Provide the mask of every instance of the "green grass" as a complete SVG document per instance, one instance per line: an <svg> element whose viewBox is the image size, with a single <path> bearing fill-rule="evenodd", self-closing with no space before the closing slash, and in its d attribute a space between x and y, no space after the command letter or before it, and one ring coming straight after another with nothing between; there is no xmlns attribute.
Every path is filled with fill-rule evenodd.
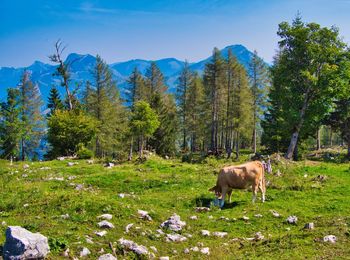
<svg viewBox="0 0 350 260"><path fill-rule="evenodd" d="M259 202L251 204L251 191L234 191L232 196L233 202L222 209L213 208L211 212L197 213L193 210L197 206L207 206L215 197L207 190L215 184L216 177L212 172L228 162L208 160L201 164L188 164L173 160L165 160L153 157L143 164L124 164L108 169L98 164L90 165L80 160L78 165L67 167L67 161L57 161L29 163L30 169L23 170L23 163L16 163L12 166L6 161L0 161L0 245L4 243L6 226L2 226L1 222L5 221L9 225L19 225L33 232L39 232L48 237L52 246L49 259L61 259L62 248L69 247L72 256L77 256L84 245L92 252L88 259L96 259L102 247L107 254L111 252L108 244L121 238L130 239L146 247L155 246L158 250L157 256L169 256L173 259L255 259L302 259L306 258L339 259L350 257L349 237L350 211L350 169L349 164L306 162L276 166L282 171L282 177L267 175L270 185L267 189L267 201L263 204ZM194 236L181 243L167 243L163 236L157 237L156 232L160 224L176 212L188 224L181 233ZM93 232L99 230L97 216L107 212L113 215L111 222L115 225L115 229L109 230L105 237L97 237ZM198 242L210 248L210 256L205 256L198 252L183 253L185 248L196 246ZM202 237L200 233L202 229L228 232L228 238ZM256 242L242 240L230 241L234 238L241 238L253 237L258 230L265 236L264 240ZM138 218L137 209L148 210L153 221L145 221ZM330 234L337 236L338 240L335 245L322 242L323 237ZM284 222L289 215L295 215L299 218L297 225L291 225ZM141 228L125 234L125 226L130 223ZM123 256L122 250L117 250L118 258L135 258L135 254L127 253ZM315 222L315 230L304 230L303 225L309 222ZM313 178L321 174L328 177L325 182L314 181ZM274 218L269 210L275 210L281 214L281 218ZM76 190L72 184L84 184L84 190ZM46 180L50 177L64 177L64 181ZM86 236L93 237L94 244L87 244ZM133 196L120 198L119 193L133 194ZM70 218L62 220L61 215L69 213ZM189 220L191 215L197 215L199 220ZM254 214L262 214L263 218L255 218ZM243 215L251 219L247 221L242 220ZM75 176L75 179L68 180L68 176ZM222 216L231 220L219 220ZM41 167L51 167L42 171ZM212 215L212 219L207 218Z"/></svg>

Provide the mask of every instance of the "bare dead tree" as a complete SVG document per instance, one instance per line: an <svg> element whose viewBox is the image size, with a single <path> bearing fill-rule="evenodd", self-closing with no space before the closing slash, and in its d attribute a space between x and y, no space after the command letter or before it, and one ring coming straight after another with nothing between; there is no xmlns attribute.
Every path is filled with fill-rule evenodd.
<svg viewBox="0 0 350 260"><path fill-rule="evenodd" d="M56 41L55 46L55 52L54 54L49 56L50 61L51 61L58 64L57 70L55 74L55 75L63 77L62 78L61 86L65 87L68 102L69 110L73 110L73 96L69 89L69 85L70 77L69 69L70 63L64 63L62 59L62 54L66 48L66 46L62 46L62 42L60 39Z"/></svg>

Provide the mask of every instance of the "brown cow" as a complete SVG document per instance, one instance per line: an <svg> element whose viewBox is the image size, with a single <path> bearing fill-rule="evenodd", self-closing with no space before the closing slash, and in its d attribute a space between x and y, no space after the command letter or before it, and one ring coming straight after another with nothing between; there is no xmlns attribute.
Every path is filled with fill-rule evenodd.
<svg viewBox="0 0 350 260"><path fill-rule="evenodd" d="M222 168L219 173L216 185L208 191L213 191L218 198L221 199L220 207L223 207L226 194L230 195L229 196L229 202L231 202L232 189L244 189L252 186L253 196L253 203L255 202L258 189L260 189L262 196L262 202L266 201L265 200L265 193L266 191L264 173L264 168L263 164L259 161L254 161L252 162L248 162L244 164L234 166L230 166Z"/></svg>

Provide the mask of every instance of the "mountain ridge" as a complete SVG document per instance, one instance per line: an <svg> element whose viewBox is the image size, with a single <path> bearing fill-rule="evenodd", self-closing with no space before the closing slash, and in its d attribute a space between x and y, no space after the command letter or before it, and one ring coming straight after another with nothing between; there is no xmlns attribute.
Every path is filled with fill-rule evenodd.
<svg viewBox="0 0 350 260"><path fill-rule="evenodd" d="M109 64L122 96L123 96L126 90L126 81L136 66L143 75L144 75L151 62L155 62L160 69L164 76L165 82L169 88L169 92L174 92L176 80L184 66L185 61L180 60L173 57L168 57L157 60L133 59ZM26 70L31 72L33 82L38 84L43 98L46 102L51 87L55 85L59 85L60 78L53 75L57 66L36 60L32 64L26 67L0 67L0 100L4 100L6 96L6 89L10 87L14 87L18 85L22 73ZM71 64L71 72L72 86L79 84L88 80L93 81L92 72L96 62L96 57L89 54L73 53L68 54L65 61ZM229 48L237 58L239 62L248 69L253 53L244 46L240 44L236 44L227 46L221 50L222 57L227 58ZM212 57L211 56L197 62L189 63L190 69L197 72L202 76L206 63L210 62ZM64 94L63 88L59 88L62 95Z"/></svg>

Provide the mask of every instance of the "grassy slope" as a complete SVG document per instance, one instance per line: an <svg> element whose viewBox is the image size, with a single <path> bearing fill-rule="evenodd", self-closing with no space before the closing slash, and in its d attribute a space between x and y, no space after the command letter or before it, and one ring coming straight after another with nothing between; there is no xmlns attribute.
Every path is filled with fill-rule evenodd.
<svg viewBox="0 0 350 260"><path fill-rule="evenodd" d="M34 232L39 232L55 240L68 244L72 255L77 256L84 245L93 253L89 257L95 260L101 247L107 252L111 252L107 243L116 241L123 236L147 247L154 245L158 250L158 256L170 256L175 259L204 258L200 253L183 254L183 249L196 246L199 241L210 248L210 258L214 259L251 258L280 259L297 258L345 258L350 255L349 239L350 209L349 205L350 189L350 170L348 164L302 163L290 166L279 165L284 177L266 176L271 183L267 191L267 202L251 204L251 193L246 191L233 191L233 202L221 210L215 209L208 213L194 213L194 207L208 204L214 196L206 191L215 184L216 177L212 172L219 166L210 164L185 164L174 161L154 158L141 165L127 164L108 169L98 165L89 165L80 160L78 165L67 167L67 161L55 161L30 164L30 169L24 170L21 162L11 167L8 162L0 161L0 223L5 220L8 225L20 225ZM164 237L157 238L155 230L173 213L178 213L187 224L182 233L193 234L192 238L180 243L166 243ZM97 226L97 216L107 212L114 216L111 221L116 227L101 238L94 235L94 231L99 230ZM200 232L203 228L212 231L225 231L229 233L228 238L201 237ZM258 230L266 237L262 242L231 242L231 238L240 238L253 237ZM139 219L137 215L138 208L149 211L153 221L149 222ZM335 244L327 244L320 241L324 235L335 234L339 241ZM330 176L325 183L313 182L312 178L320 174ZM298 225L289 225L284 220L290 215L298 216ZM132 223L141 228L125 234L125 225ZM306 222L315 222L315 230L302 230ZM4 243L6 226L0 226L0 244ZM84 184L87 190L77 190L69 183ZM275 219L269 211L272 209L277 211L284 217ZM119 198L118 193L134 193L135 197ZM45 180L49 177L64 177L65 181ZM86 235L93 237L94 244L88 244L85 240ZM60 258L58 251L50 253L50 259ZM59 216L69 213L70 219L63 219ZM199 220L189 220L191 215L197 215ZM249 222L241 219L244 215L250 217ZM227 217L231 221L219 220L221 216ZM262 214L263 218L255 218L254 214ZM40 167L51 167L51 170L41 170ZM70 176L76 176L75 180L66 180ZM133 254L129 253L126 257L134 258ZM209 219L209 214L215 218Z"/></svg>

